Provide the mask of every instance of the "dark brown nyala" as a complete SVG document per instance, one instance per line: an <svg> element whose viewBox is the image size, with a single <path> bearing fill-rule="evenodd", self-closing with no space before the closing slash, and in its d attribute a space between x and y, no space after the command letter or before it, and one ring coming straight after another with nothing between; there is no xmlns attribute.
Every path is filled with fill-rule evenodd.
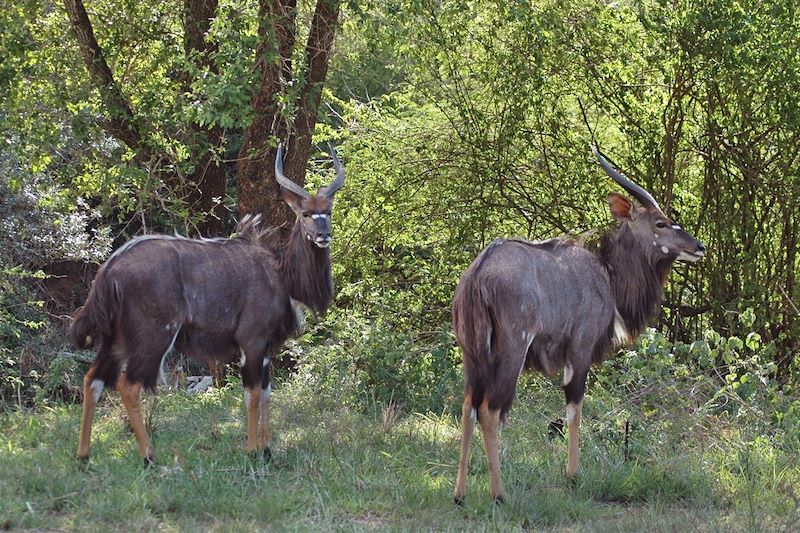
<svg viewBox="0 0 800 533"><path fill-rule="evenodd" d="M79 348L94 347L98 356L85 375L83 408L77 456L85 459L89 456L91 426L96 404L106 386L117 389L125 405L141 456L149 463L153 461L153 451L140 408L141 388L154 389L163 359L174 348L185 354L211 360L230 362L240 358L247 413L246 452L269 451L270 356L276 354L287 338L298 329L301 317L297 301L320 315L325 313L333 294L330 260L332 198L344 181L344 169L331 148L337 178L313 196L284 176L281 146L275 162L276 179L282 188L283 198L296 214L298 219L287 239L281 240L278 232L259 230L259 216L245 216L237 226L235 238L193 239L160 235L143 236L132 240L116 251L99 269L84 306L76 312L69 333L72 344Z"/></svg>
<svg viewBox="0 0 800 533"><path fill-rule="evenodd" d="M519 376L523 370L533 368L553 377L563 370L563 387L567 403L568 445L567 477L572 478L578 470L578 435L586 378L591 365L601 361L615 348L634 340L660 308L663 286L675 259L695 261L704 256L704 246L666 216L652 196L613 168L594 146L593 151L607 174L638 201L640 206L618 193L609 193L608 200L611 213L621 224L602 238L598 251L590 251L574 240L563 238L538 243L520 239L502 239L492 242L474 261L461 277L455 293L452 312L454 332L463 354L465 393L462 411L462 435L460 459L454 495L455 501L461 503L465 495L469 448L476 421L480 423L487 455L492 497L498 502L504 499L498 450L498 430L513 401Z"/></svg>

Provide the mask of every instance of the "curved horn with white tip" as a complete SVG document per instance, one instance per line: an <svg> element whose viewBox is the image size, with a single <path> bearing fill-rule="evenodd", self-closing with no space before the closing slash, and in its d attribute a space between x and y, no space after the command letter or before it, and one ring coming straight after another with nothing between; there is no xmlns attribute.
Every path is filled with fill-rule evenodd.
<svg viewBox="0 0 800 533"><path fill-rule="evenodd" d="M275 179L283 188L292 192L302 198L309 198L310 194L299 185L286 177L283 171L283 144L279 142L275 163Z"/></svg>
<svg viewBox="0 0 800 533"><path fill-rule="evenodd" d="M344 183L345 177L343 165L339 159L333 146L328 142L328 147L333 159L333 163L336 174L335 180L327 186L320 189L318 193L319 194L329 199L333 196Z"/></svg>
<svg viewBox="0 0 800 533"><path fill-rule="evenodd" d="M592 151L607 174L616 182L639 201L643 204L650 207L654 207L661 210L659 205L650 193L640 186L629 179L613 167L608 162L599 150L596 145L591 145Z"/></svg>

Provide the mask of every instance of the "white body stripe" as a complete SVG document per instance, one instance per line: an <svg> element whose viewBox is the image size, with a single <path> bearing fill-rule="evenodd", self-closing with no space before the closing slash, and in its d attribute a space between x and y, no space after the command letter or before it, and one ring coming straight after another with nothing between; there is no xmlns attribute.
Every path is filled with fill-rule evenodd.
<svg viewBox="0 0 800 533"><path fill-rule="evenodd" d="M174 348L176 340L182 326L175 324L168 324L165 329L168 331L173 327L177 328L169 345L162 356L159 366L158 382L163 385L167 385L164 370L164 363L167 356Z"/></svg>
<svg viewBox="0 0 800 533"><path fill-rule="evenodd" d="M521 364L518 373L518 377L517 379L518 381L524 369L525 364L528 350L535 337L535 335L531 333L527 332L523 332L523 340L526 342L525 351L523 355Z"/></svg>
<svg viewBox="0 0 800 533"><path fill-rule="evenodd" d="M573 376L573 370L572 366L568 363L564 368L563 383L564 386L568 385L571 381Z"/></svg>

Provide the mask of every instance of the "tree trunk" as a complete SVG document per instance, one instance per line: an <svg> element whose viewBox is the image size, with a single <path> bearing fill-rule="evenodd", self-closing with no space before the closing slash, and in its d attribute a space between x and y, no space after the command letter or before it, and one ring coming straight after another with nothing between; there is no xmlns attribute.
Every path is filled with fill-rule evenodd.
<svg viewBox="0 0 800 533"><path fill-rule="evenodd" d="M300 185L304 185L306 168L311 146L311 138L317 119L322 87L326 77L339 11L339 0L318 0L307 42L305 56L305 71L296 101L295 119L291 119L292 109L281 108L277 96L285 92L287 86L296 87L290 56L295 45L296 0L261 0L259 30L261 42L257 51L256 68L261 74L259 87L251 103L255 117L245 133L245 139L239 154L239 208L241 213L261 213L268 225L289 227L295 217L282 200L280 188L274 180L274 164L278 142L286 142L285 174ZM268 61L275 55L278 61Z"/></svg>
<svg viewBox="0 0 800 533"><path fill-rule="evenodd" d="M204 236L218 236L225 233L226 212L223 201L225 193L226 173L220 159L217 155L223 139L223 129L218 125L203 126L192 122L188 142L194 164L194 169L189 178L191 188L187 198L191 213L202 213L203 217L197 231ZM205 37L217 12L218 0L184 0L184 52L188 62L195 62L198 66L207 68L212 72L218 72L211 56L216 50L216 46L206 41ZM184 73L183 79L184 93L191 93L191 79L188 73Z"/></svg>

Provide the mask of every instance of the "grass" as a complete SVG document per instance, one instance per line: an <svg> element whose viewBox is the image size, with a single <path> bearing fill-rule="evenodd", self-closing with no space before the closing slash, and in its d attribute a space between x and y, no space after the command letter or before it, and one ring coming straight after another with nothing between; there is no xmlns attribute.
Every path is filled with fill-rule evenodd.
<svg viewBox="0 0 800 533"><path fill-rule="evenodd" d="M0 415L0 529L159 529L249 531L257 529L308 530L574 531L797 530L800 526L798 450L750 432L746 424L722 417L676 410L667 416L650 415L653 405L639 411L631 404L618 404L600 390L587 396L582 427L582 474L574 487L565 482L566 442L547 435L548 420L562 415L561 394L545 381L523 388L502 434L501 461L509 501L501 507L491 504L480 431L476 431L465 507L452 505L452 491L458 457L460 431L454 416L400 412L393 406L364 414L316 393L300 382L277 385L273 398L273 461L244 455L244 422L241 387L237 384L196 396L172 391L147 400L157 461L154 468L144 468L126 424L121 403L114 393L103 397L95 419L91 460L84 465L74 459L80 413L79 405L57 405L32 411L14 410Z"/></svg>

